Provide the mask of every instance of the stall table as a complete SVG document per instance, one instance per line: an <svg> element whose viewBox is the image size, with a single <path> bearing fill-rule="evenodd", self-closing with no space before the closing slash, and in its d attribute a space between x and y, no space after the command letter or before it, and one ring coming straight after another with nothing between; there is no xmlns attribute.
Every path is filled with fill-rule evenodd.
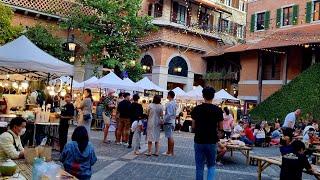
<svg viewBox="0 0 320 180"><path fill-rule="evenodd" d="M253 160L257 161L258 167L258 179L261 180L262 178L262 173L265 169L271 165L276 165L280 167L281 167L282 163L282 159L281 156L271 157L255 156L251 156L250 159ZM320 179L320 173L318 169L319 169L319 166L312 165L312 167L315 171L314 172L310 172L304 171L304 173L310 174L315 176L318 179Z"/></svg>
<svg viewBox="0 0 320 180"><path fill-rule="evenodd" d="M27 180L32 180L32 165L25 162L27 161L23 160L14 160L18 167L17 172L22 174ZM57 177L61 177L58 179L68 179L73 180L77 179L77 178L71 175L65 171L61 169Z"/></svg>
<svg viewBox="0 0 320 180"><path fill-rule="evenodd" d="M233 154L233 151L237 151L241 152L245 157L246 159L246 163L248 166L250 159L250 152L252 149L251 147L245 146L235 145L231 144L227 144L226 147L228 152L229 150L232 158Z"/></svg>

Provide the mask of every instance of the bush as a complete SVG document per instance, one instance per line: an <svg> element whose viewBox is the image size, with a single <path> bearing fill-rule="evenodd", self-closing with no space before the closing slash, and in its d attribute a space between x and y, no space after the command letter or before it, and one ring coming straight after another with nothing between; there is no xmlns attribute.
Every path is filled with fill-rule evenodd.
<svg viewBox="0 0 320 180"><path fill-rule="evenodd" d="M265 100L249 113L255 121L262 120L274 121L277 117L278 118L283 121L287 113L291 112L298 108L302 109L302 118L306 116L306 113L311 112L315 120L320 120L320 65L319 63L312 66L297 77L278 91Z"/></svg>

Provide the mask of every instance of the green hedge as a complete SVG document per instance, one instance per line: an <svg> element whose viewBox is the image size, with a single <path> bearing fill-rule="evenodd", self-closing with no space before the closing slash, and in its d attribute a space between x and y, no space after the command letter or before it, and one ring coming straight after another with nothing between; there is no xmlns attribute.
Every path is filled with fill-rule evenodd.
<svg viewBox="0 0 320 180"><path fill-rule="evenodd" d="M302 108L302 118L306 116L306 113L311 112L313 115L314 119L320 120L320 64L318 63L306 70L288 84L284 86L278 91L265 100L249 113L254 121L258 121L262 120L273 121L278 117L282 122L287 113L291 112L298 108Z"/></svg>

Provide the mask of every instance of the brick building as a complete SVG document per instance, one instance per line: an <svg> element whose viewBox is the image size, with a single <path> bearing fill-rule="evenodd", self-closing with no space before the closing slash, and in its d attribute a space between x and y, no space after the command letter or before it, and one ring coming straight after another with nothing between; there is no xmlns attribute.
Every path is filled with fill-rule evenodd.
<svg viewBox="0 0 320 180"><path fill-rule="evenodd" d="M140 61L147 73L146 74L150 79L164 88L171 89L178 86L186 90L191 90L194 85L203 84L202 77L206 72L207 68L207 61L206 56L217 51L223 46L229 44L234 44L243 39L246 19L245 4L243 0L142 0L140 15L149 15L154 17L153 23L159 27L158 31L150 34L138 42L142 51ZM1 0L6 5L12 7L15 13L13 24L29 27L39 23L49 28L53 34L62 37L67 41L68 31L57 30L58 24L61 20L72 8L76 3L70 0L35 0L31 1L27 0ZM88 78L92 75L93 67L89 64L84 67L80 65L79 57L75 64L75 79L81 81ZM86 50L86 45L91 40L84 36L80 36L80 32L74 30L75 39L82 52ZM90 10L83 8L84 13L90 13Z"/></svg>
<svg viewBox="0 0 320 180"><path fill-rule="evenodd" d="M248 102L261 102L272 94L277 91L285 84L297 76L312 64L320 61L319 43L320 41L319 35L320 25L320 0L287 0L283 1L275 0L250 0L247 5L247 14L246 43L225 48L222 54L213 57L227 59L236 62L240 62L241 67L240 76L240 80L238 84L239 90L239 98Z"/></svg>

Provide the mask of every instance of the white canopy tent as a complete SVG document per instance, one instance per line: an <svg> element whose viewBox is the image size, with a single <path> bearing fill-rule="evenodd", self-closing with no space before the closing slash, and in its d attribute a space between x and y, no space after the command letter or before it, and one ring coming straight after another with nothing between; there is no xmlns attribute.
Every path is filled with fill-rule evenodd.
<svg viewBox="0 0 320 180"><path fill-rule="evenodd" d="M115 89L130 90L137 91L139 88L137 86L126 83L115 74L116 73L110 72L109 74L105 76L94 82L88 83L84 85L93 88L111 88Z"/></svg>
<svg viewBox="0 0 320 180"><path fill-rule="evenodd" d="M203 89L200 85L198 86L194 89L188 92L187 95L187 99L199 101L199 100L203 100L202 91Z"/></svg>
<svg viewBox="0 0 320 180"><path fill-rule="evenodd" d="M135 84L139 87L145 90L154 90L163 92L167 92L168 91L164 89L155 84L146 77L144 77L144 78L137 82Z"/></svg>
<svg viewBox="0 0 320 180"><path fill-rule="evenodd" d="M49 77L54 75L58 76L67 75L73 75L74 71L73 66L58 59L50 55L44 51L39 48L34 44L25 36L20 36L20 37L0 47L0 68L2 71L6 71L11 74L11 73L18 72L28 74L32 74L36 76Z"/></svg>
<svg viewBox="0 0 320 180"><path fill-rule="evenodd" d="M73 87L75 89L80 89L84 88L93 83L99 80L98 79L98 78L94 76L92 77L87 80L80 83L79 83L76 82L76 84L74 80L73 83L74 81Z"/></svg>
<svg viewBox="0 0 320 180"><path fill-rule="evenodd" d="M180 87L177 87L172 90L175 94L175 98L179 100L182 100L187 98L188 97L186 92L181 89Z"/></svg>
<svg viewBox="0 0 320 180"><path fill-rule="evenodd" d="M223 89L221 89L221 90L215 93L215 95L214 99L220 100L224 101L222 100L232 100L236 101L240 100L231 95L226 91Z"/></svg>

